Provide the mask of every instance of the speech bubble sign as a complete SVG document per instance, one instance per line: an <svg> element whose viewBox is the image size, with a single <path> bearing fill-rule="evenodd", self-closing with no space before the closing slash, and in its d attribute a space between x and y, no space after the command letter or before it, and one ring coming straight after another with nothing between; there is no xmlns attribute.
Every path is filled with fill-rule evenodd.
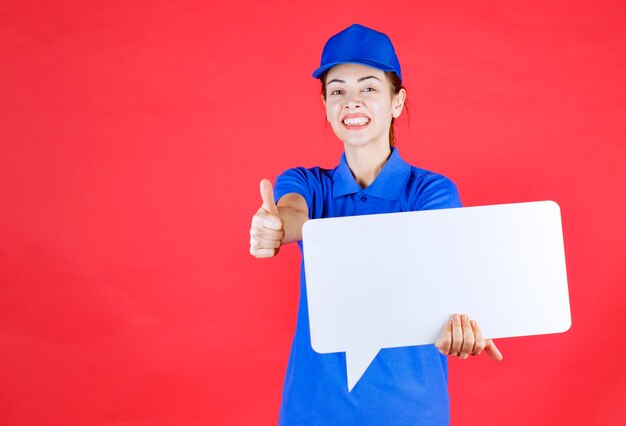
<svg viewBox="0 0 626 426"><path fill-rule="evenodd" d="M565 332L571 324L561 220L559 206L553 201L535 202L308 220L303 227L303 246L312 348L320 354L346 352L348 390L352 390L381 348L433 344L452 313L467 313L478 321L486 338L510 337Z"/></svg>

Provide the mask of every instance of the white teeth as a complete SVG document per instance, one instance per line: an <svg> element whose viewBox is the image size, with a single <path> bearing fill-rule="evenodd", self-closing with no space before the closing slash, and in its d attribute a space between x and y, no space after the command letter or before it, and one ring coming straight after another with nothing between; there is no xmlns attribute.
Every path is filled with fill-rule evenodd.
<svg viewBox="0 0 626 426"><path fill-rule="evenodd" d="M351 126L363 125L368 123L369 119L365 117L357 117L355 118L347 118L343 121L346 125Z"/></svg>

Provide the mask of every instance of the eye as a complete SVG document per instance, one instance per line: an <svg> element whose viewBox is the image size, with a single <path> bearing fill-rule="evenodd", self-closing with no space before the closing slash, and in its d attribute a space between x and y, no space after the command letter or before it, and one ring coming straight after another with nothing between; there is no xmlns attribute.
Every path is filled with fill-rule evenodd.
<svg viewBox="0 0 626 426"><path fill-rule="evenodd" d="M334 90L332 93L331 91L331 95L339 94L341 94L339 93L343 91L340 89L336 89L338 90Z"/></svg>
<svg viewBox="0 0 626 426"><path fill-rule="evenodd" d="M377 90L372 87L368 87L363 90L367 92L369 91L374 92Z"/></svg>

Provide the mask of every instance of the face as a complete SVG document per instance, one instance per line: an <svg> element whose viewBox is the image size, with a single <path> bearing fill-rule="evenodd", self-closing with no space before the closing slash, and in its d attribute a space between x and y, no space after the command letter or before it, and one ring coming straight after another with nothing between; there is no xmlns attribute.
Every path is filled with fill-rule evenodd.
<svg viewBox="0 0 626 426"><path fill-rule="evenodd" d="M383 71L362 65L349 63L335 66L331 68L326 77L326 99L321 98L325 105L327 118L338 138L343 141L345 145L357 147L372 144L389 145L389 130L392 118L397 118L401 113L406 94L403 88L396 96L391 93L391 86Z"/></svg>

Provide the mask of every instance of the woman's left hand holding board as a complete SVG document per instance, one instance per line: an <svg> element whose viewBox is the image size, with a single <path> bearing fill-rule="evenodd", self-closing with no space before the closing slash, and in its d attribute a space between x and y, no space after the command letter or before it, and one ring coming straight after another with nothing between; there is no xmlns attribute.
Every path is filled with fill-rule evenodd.
<svg viewBox="0 0 626 426"><path fill-rule="evenodd" d="M484 350L494 361L500 361L504 358L494 343L491 339L484 339L481 331L476 321L470 319L467 315L454 314L450 320L446 322L435 344L438 350L444 355L458 356L462 359L466 359L470 355L477 356Z"/></svg>

